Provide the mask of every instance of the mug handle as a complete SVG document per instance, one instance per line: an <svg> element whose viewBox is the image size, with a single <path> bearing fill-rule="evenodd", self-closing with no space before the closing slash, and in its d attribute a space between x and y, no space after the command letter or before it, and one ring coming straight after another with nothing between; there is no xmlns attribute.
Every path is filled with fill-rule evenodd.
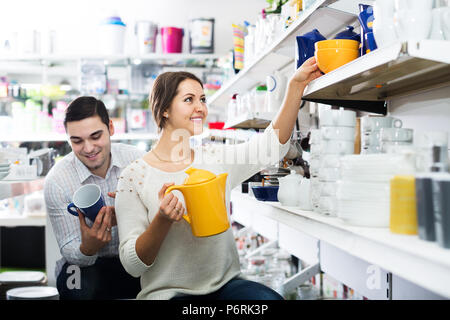
<svg viewBox="0 0 450 320"><path fill-rule="evenodd" d="M71 214L75 216L78 216L78 212L76 211L77 207L72 203L70 203L67 208L67 211ZM73 208L75 208L75 211L73 211Z"/></svg>
<svg viewBox="0 0 450 320"><path fill-rule="evenodd" d="M170 186L170 187L166 189L165 194L166 195L170 192L174 190L178 190L182 188L182 186L176 185L172 186ZM185 219L190 225L191 223L189 216L185 213L183 216L184 220Z"/></svg>
<svg viewBox="0 0 450 320"><path fill-rule="evenodd" d="M394 119L393 126L395 128L401 128L403 123L402 124L402 120L398 119L396 119L395 121Z"/></svg>

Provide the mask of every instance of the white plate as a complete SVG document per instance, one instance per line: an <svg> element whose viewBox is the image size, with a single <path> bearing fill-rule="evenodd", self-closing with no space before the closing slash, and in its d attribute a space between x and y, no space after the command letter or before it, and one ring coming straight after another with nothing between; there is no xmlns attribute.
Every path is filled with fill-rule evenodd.
<svg viewBox="0 0 450 320"><path fill-rule="evenodd" d="M40 282L45 278L45 274L43 272L35 271L7 271L9 272L4 272L0 273L0 283L25 282Z"/></svg>
<svg viewBox="0 0 450 320"><path fill-rule="evenodd" d="M33 287L24 287L12 289L6 292L7 300L26 300L30 299L37 300L41 300L48 299L55 300L59 298L59 294L56 288L52 287L38 286Z"/></svg>

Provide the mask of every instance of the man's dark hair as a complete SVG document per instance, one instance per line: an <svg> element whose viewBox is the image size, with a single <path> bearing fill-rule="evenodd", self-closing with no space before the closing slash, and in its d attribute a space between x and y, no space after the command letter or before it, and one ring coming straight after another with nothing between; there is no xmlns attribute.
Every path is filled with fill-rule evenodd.
<svg viewBox="0 0 450 320"><path fill-rule="evenodd" d="M107 110L103 102L91 96L83 96L77 98L70 103L65 114L64 125L67 129L67 122L78 121L91 117L98 115L103 123L109 128L109 124L110 120Z"/></svg>

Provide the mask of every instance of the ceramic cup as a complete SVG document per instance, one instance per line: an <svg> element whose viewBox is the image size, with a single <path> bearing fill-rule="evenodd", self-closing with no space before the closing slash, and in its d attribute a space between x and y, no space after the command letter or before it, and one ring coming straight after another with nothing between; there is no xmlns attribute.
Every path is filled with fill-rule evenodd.
<svg viewBox="0 0 450 320"><path fill-rule="evenodd" d="M394 2L391 0L376 0L374 4L373 10L374 14L373 31L375 38L377 46L380 48L388 46L396 42L397 38L394 23Z"/></svg>
<svg viewBox="0 0 450 320"><path fill-rule="evenodd" d="M435 230L434 212L433 205L432 178L432 176L428 174L417 174L415 180L416 203L417 211L417 216L418 230L419 238L424 240L431 241L436 241Z"/></svg>
<svg viewBox="0 0 450 320"><path fill-rule="evenodd" d="M354 141L355 139L355 131L354 127L337 127L329 126L327 127L322 127L321 130L321 135L323 140L337 140Z"/></svg>
<svg viewBox="0 0 450 320"><path fill-rule="evenodd" d="M403 123L400 119L388 116L384 117L373 116L365 116L361 117L361 126L362 134L369 132L378 131L382 128L388 128L393 127L398 128L402 127Z"/></svg>
<svg viewBox="0 0 450 320"><path fill-rule="evenodd" d="M361 137L361 142L363 146L379 146L380 142L380 131L375 131L371 132L365 132Z"/></svg>
<svg viewBox="0 0 450 320"><path fill-rule="evenodd" d="M438 40L443 40L445 39L444 32L445 25L445 21L441 20L444 18L443 16L446 9L445 7L438 7L433 9L432 10L432 24L429 39Z"/></svg>
<svg viewBox="0 0 450 320"><path fill-rule="evenodd" d="M381 150L381 153L398 153L405 148L409 148L413 146L412 142L402 141L382 141L380 146Z"/></svg>
<svg viewBox="0 0 450 320"><path fill-rule="evenodd" d="M338 154L342 155L347 154L353 154L354 152L354 143L355 142L351 141L335 140L337 141L322 141L321 148L321 153L322 155L329 154Z"/></svg>
<svg viewBox="0 0 450 320"><path fill-rule="evenodd" d="M340 179L340 173L339 168L321 168L319 174L319 178L321 182L334 182Z"/></svg>
<svg viewBox="0 0 450 320"><path fill-rule="evenodd" d="M444 7L441 14L441 28L443 32L445 40L450 40L450 7Z"/></svg>
<svg viewBox="0 0 450 320"><path fill-rule="evenodd" d="M412 142L413 140L413 129L403 128L382 128L380 131L380 142L385 141Z"/></svg>
<svg viewBox="0 0 450 320"><path fill-rule="evenodd" d="M450 174L445 174L438 177L434 177L432 182L433 200L435 226L436 240L440 246L446 248L450 248Z"/></svg>
<svg viewBox="0 0 450 320"><path fill-rule="evenodd" d="M82 213L92 221L94 221L97 215L100 210L104 205L104 201L102 196L100 187L95 184L86 184L77 189L73 195L73 202L68 205L67 210L72 215L78 216L76 209L78 208Z"/></svg>
<svg viewBox="0 0 450 320"><path fill-rule="evenodd" d="M321 127L331 126L352 127L356 127L356 112L348 110L338 109L340 110L333 110L323 110L319 116L319 122Z"/></svg>
<svg viewBox="0 0 450 320"><path fill-rule="evenodd" d="M419 40L427 39L430 33L432 21L432 12L433 0L395 0L395 5L394 24L398 38L402 41L412 40L421 41Z"/></svg>
<svg viewBox="0 0 450 320"><path fill-rule="evenodd" d="M381 153L381 147L378 145L371 145L367 146L362 146L361 150L361 154L374 154Z"/></svg>
<svg viewBox="0 0 450 320"><path fill-rule="evenodd" d="M415 144L419 151L417 155L416 164L418 172L426 172L431 170L433 163L440 162L448 162L448 154L444 151L448 149L448 132L442 131L428 131L418 133L415 140ZM441 147L442 154L436 156L435 151L436 147Z"/></svg>

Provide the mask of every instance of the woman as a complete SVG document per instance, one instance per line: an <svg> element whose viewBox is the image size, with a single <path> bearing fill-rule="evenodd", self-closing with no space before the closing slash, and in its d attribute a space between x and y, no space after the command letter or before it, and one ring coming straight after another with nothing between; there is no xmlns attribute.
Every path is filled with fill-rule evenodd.
<svg viewBox="0 0 450 320"><path fill-rule="evenodd" d="M142 291L138 294L137 299L236 299L240 300L283 299L276 292L260 284L239 278L240 272L239 259L231 227L219 235L200 238L193 235L189 225L182 217L185 212L184 199L177 190L164 195L168 187L174 184L182 184L187 175L184 171L190 166L211 171L216 174L227 172L226 201L229 210L229 191L263 168L281 159L287 151L291 133L295 124L304 89L310 81L320 76L315 60L311 58L298 69L290 80L282 107L275 118L262 135L255 135L246 143L232 146L216 145L191 149L188 137L200 132L208 113L202 82L192 74L184 72L170 72L162 74L155 81L150 100L153 116L161 132L160 138L152 150L126 168L119 180L115 206L120 241L119 250L121 262L130 274L141 279ZM266 157L268 145L275 157ZM254 150L258 150L259 157L255 158Z"/></svg>

